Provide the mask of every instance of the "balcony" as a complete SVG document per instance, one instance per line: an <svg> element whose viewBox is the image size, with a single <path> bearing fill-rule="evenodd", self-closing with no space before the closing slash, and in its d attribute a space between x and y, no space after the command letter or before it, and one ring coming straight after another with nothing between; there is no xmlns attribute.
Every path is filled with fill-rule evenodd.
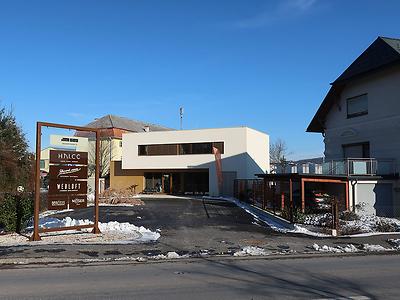
<svg viewBox="0 0 400 300"><path fill-rule="evenodd" d="M396 175L396 161L393 159L357 158L351 158L347 159L325 161L321 164L308 163L302 164L289 163L284 169L280 167L276 168L276 173L289 173L310 174L314 174L338 176L390 176Z"/></svg>

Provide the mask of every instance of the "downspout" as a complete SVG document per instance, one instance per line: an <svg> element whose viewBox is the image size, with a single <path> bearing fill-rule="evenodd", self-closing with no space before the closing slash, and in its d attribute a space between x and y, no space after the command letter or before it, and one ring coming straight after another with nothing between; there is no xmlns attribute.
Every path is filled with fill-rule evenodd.
<svg viewBox="0 0 400 300"><path fill-rule="evenodd" d="M355 189L355 185L359 182L356 180L351 180L350 185L351 183L352 189L352 211L355 212L355 196L356 198Z"/></svg>

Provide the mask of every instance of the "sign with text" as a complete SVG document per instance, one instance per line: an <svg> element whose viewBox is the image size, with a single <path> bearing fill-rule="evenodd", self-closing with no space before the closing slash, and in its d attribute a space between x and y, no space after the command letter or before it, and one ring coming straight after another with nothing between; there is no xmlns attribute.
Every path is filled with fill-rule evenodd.
<svg viewBox="0 0 400 300"><path fill-rule="evenodd" d="M73 180L78 179L87 179L88 175L88 170L87 166L68 166L50 165L49 170L49 175L50 179L69 179Z"/></svg>
<svg viewBox="0 0 400 300"><path fill-rule="evenodd" d="M50 210L58 210L67 209L68 203L68 199L62 196L55 196L49 195L47 201L47 209Z"/></svg>
<svg viewBox="0 0 400 300"><path fill-rule="evenodd" d="M86 152L71 151L65 150L50 150L50 161L48 161L52 164L74 164L87 165L88 163L88 153Z"/></svg>
<svg viewBox="0 0 400 300"><path fill-rule="evenodd" d="M86 208L87 206L87 196L85 195L71 195L73 196L69 196L69 208L71 209L75 209Z"/></svg>
<svg viewBox="0 0 400 300"><path fill-rule="evenodd" d="M64 181L58 180L54 179L56 180L50 180L49 184L49 188L48 192L49 196L56 195L80 194L87 194L87 181Z"/></svg>

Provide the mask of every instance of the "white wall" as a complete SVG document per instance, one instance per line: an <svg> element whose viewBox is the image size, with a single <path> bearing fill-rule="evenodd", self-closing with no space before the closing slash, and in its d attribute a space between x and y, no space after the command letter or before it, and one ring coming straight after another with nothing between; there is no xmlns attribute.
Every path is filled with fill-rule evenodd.
<svg viewBox="0 0 400 300"><path fill-rule="evenodd" d="M396 203L396 183L392 180L359 180L353 185L349 185L349 197L351 209L354 209L358 214L365 215L376 215L392 217L395 216L399 216L399 203ZM353 201L353 194L355 194L355 201ZM353 208L353 204L357 205ZM354 186L354 192L352 191Z"/></svg>
<svg viewBox="0 0 400 300"><path fill-rule="evenodd" d="M210 194L215 196L218 192L215 163L215 158L213 154L178 155L158 156L138 156L138 145L207 142L224 142L224 154L221 155L222 161L222 168L224 172L232 171L237 173L237 178L254 178L256 173L264 173L267 169L269 172L269 136L263 133L246 127L239 127L235 128L229 128L207 129L174 131L128 133L123 134L122 165L122 169L196 169L200 168L209 169L209 182Z"/></svg>
<svg viewBox="0 0 400 300"><path fill-rule="evenodd" d="M390 69L373 74L361 79L353 81L346 86L337 102L332 108L327 117L326 124L325 141L325 155L327 160L342 158L343 154L342 145L361 142L370 142L370 156L374 158L391 158L396 159L397 165L399 171L400 153L400 67L395 67ZM368 115L361 116L347 119L347 106L346 99L358 95L368 93Z"/></svg>

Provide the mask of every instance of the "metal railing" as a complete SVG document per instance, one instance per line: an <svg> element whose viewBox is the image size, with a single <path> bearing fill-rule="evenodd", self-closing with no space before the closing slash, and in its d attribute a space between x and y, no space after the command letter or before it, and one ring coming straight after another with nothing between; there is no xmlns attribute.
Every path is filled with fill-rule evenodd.
<svg viewBox="0 0 400 300"><path fill-rule="evenodd" d="M324 175L331 175L364 176L387 175L393 175L396 173L395 166L395 160L391 159L360 158L347 158L349 159L338 160L334 160L323 163L321 173Z"/></svg>
<svg viewBox="0 0 400 300"><path fill-rule="evenodd" d="M276 173L288 173L311 174L315 174L339 176L376 176L395 175L397 171L396 168L396 161L393 159L360 158L347 158L349 159L330 160L320 164L313 163L293 164L289 164L283 167L277 167L275 170Z"/></svg>

